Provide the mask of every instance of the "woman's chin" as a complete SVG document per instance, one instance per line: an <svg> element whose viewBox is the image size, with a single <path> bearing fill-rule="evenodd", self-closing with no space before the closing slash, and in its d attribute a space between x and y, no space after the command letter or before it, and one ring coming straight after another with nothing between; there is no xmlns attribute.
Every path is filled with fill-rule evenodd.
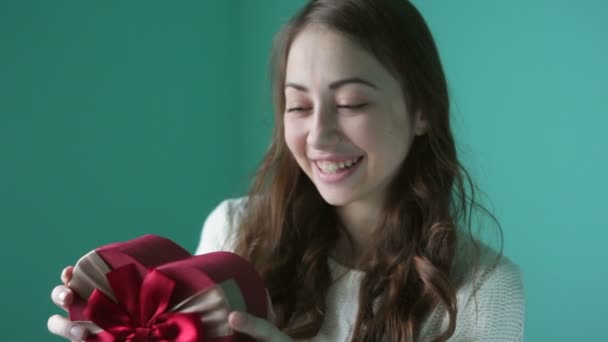
<svg viewBox="0 0 608 342"><path fill-rule="evenodd" d="M347 195L348 194L333 193L329 193L321 191L320 190L321 197L329 204L333 206L343 206L351 202L352 200L351 196Z"/></svg>

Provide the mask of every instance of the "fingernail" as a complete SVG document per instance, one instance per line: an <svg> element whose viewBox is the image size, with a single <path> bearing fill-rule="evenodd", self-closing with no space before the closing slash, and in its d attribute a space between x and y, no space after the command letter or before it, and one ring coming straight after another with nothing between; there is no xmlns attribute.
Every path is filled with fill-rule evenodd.
<svg viewBox="0 0 608 342"><path fill-rule="evenodd" d="M238 327L242 327L244 323L244 316L238 312L233 312L231 321L233 326Z"/></svg>
<svg viewBox="0 0 608 342"><path fill-rule="evenodd" d="M59 292L57 296L59 301L61 301L63 304L65 301L65 299L67 295L67 292L66 291L62 291L60 292Z"/></svg>
<svg viewBox="0 0 608 342"><path fill-rule="evenodd" d="M61 273L61 281L65 283L65 282L67 279L67 268L64 268Z"/></svg>
<svg viewBox="0 0 608 342"><path fill-rule="evenodd" d="M78 326L73 326L70 330L70 334L74 339L81 340L84 338L84 330L82 327Z"/></svg>

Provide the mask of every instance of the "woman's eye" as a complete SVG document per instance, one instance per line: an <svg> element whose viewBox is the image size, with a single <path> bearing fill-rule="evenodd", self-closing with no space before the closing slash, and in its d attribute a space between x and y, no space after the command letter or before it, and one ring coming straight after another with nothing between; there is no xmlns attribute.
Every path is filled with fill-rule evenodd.
<svg viewBox="0 0 608 342"><path fill-rule="evenodd" d="M347 104L337 105L337 108L341 109L354 110L362 109L368 105L368 103L360 103L358 104ZM295 107L288 108L287 107L286 112L290 113L291 112L304 112L312 110L312 108L299 106L295 106Z"/></svg>
<svg viewBox="0 0 608 342"><path fill-rule="evenodd" d="M291 107L293 108L289 108L288 107L287 112L300 112L310 110L310 108L300 107Z"/></svg>
<svg viewBox="0 0 608 342"><path fill-rule="evenodd" d="M368 103L361 103L359 104L346 104L336 106L339 108L354 110L356 109L360 109L364 108L367 104Z"/></svg>

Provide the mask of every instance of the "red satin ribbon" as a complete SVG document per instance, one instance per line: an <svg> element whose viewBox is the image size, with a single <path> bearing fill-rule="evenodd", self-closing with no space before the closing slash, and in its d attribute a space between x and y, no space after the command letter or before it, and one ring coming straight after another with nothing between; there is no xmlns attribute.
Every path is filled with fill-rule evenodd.
<svg viewBox="0 0 608 342"><path fill-rule="evenodd" d="M87 337L87 342L196 342L204 341L204 332L199 313L166 312L176 283L171 279L155 269L146 274L143 281L134 264L129 264L111 271L106 275L118 303L111 300L102 292L96 288L89 298L87 306L84 311L85 316L105 331Z"/></svg>

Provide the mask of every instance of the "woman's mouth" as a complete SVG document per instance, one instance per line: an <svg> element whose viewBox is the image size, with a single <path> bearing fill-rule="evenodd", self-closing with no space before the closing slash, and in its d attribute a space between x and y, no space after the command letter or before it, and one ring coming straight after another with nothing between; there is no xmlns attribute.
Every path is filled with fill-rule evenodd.
<svg viewBox="0 0 608 342"><path fill-rule="evenodd" d="M315 162L321 171L326 174L333 174L338 173L353 167L360 162L363 157L356 157L351 159L338 162L328 161L317 161Z"/></svg>
<svg viewBox="0 0 608 342"><path fill-rule="evenodd" d="M325 160L321 161L315 161L316 170L320 179L325 182L332 183L338 182L343 180L350 176L358 167L364 157L362 156L340 161L329 161Z"/></svg>

